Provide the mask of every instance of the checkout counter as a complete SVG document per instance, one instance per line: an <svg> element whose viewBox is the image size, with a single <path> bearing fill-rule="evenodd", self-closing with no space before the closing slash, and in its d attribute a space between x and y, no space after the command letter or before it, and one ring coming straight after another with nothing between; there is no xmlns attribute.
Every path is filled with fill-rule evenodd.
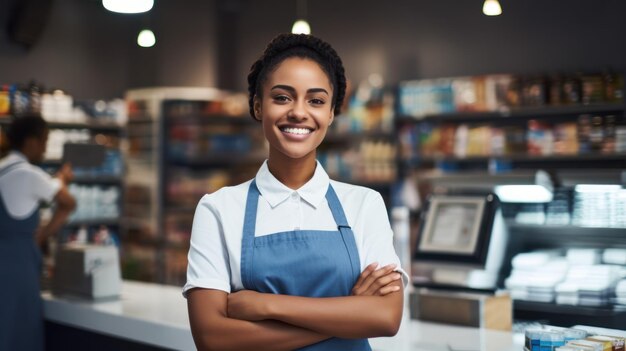
<svg viewBox="0 0 626 351"><path fill-rule="evenodd" d="M105 350L119 349L136 350L195 350L188 319L186 300L182 296L180 287L125 281L122 284L121 299L114 301L94 302L58 297L48 292L42 294L44 301L44 313L47 324L47 349L52 351L74 349ZM406 310L398 335L388 338L375 338L370 340L373 349L383 351L447 351L451 350L464 351L521 351L523 346L523 335L517 335L510 332L495 331L482 328L455 326L411 320Z"/></svg>

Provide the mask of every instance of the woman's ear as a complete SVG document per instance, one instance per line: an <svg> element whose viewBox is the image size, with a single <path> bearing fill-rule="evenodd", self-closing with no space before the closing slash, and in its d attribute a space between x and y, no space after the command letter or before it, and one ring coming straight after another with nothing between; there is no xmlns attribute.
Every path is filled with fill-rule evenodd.
<svg viewBox="0 0 626 351"><path fill-rule="evenodd" d="M256 94L253 101L253 105L254 117L257 121L261 121L262 120L261 109L261 104L260 100Z"/></svg>
<svg viewBox="0 0 626 351"><path fill-rule="evenodd" d="M328 126L330 127L330 124L331 126L334 120L334 108L331 112Z"/></svg>

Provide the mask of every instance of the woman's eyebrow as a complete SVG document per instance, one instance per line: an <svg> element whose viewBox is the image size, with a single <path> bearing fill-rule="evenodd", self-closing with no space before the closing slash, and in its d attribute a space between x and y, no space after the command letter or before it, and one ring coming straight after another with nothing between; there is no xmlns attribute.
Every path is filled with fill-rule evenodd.
<svg viewBox="0 0 626 351"><path fill-rule="evenodd" d="M287 85L274 85L270 90L280 89L289 91L290 93L295 94L296 90L292 87ZM307 93L324 93L328 95L330 95L326 89L320 88L312 88L307 90Z"/></svg>

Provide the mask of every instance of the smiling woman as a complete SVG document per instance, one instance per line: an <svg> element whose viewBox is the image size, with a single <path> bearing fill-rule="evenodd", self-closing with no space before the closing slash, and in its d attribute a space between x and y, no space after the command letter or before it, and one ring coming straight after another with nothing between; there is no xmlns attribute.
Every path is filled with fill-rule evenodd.
<svg viewBox="0 0 626 351"><path fill-rule="evenodd" d="M240 185L222 189L201 199L195 213L190 248L187 281L183 291L188 300L191 329L198 349L287 350L300 348L308 350L371 350L367 338L394 335L398 330L402 314L403 288L407 281L405 273L398 268L399 261L392 245L392 233L382 197L376 191L331 180L316 159L316 152L335 116L339 114L347 84L341 59L330 45L313 36L286 34L273 39L259 60L254 63L248 78L251 116L261 123L264 135L270 146L269 156L254 179Z"/></svg>

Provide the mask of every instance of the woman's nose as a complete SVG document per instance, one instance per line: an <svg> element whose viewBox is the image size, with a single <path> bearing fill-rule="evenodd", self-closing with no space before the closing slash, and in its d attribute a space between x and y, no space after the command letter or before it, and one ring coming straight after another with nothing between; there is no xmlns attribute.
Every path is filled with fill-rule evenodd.
<svg viewBox="0 0 626 351"><path fill-rule="evenodd" d="M307 117L307 113L306 106L305 102L302 102L298 101L293 104L293 108L290 111L289 117L298 119L299 120L303 119Z"/></svg>

